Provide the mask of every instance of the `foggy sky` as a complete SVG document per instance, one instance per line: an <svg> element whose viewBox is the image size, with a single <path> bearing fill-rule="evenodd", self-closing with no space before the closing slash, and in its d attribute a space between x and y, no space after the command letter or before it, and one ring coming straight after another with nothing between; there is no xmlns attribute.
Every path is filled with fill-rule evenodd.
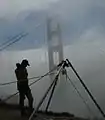
<svg viewBox="0 0 105 120"><path fill-rule="evenodd" d="M99 1L99 0L71 0L54 0L56 1L48 0L43 1L38 0L32 1L34 0L11 1L11 0L7 2L6 0L3 2L2 0L1 2L3 7L0 7L1 11L0 16L1 14L0 25L1 25L0 30L0 43L3 43L3 41L7 41L10 38L22 32L29 32L29 35L25 38L24 38L19 42L15 45L15 44L11 47L8 49L28 49L40 47L45 43L46 26L46 22L47 16L52 16L56 19L57 18L61 24L63 40L64 44L72 43L76 43L79 41L80 43L85 42L98 41L103 42L104 38L105 26L105 1L103 0ZM38 28L34 28L37 24L41 24ZM4 17L1 17L3 13ZM9 5L8 6L8 7L5 6ZM8 12L8 14L5 13ZM14 12L14 14L11 13ZM44 7L47 6L49 7Z"/></svg>
<svg viewBox="0 0 105 120"><path fill-rule="evenodd" d="M28 36L12 46L7 49L8 51L4 51L0 53L0 64L1 68L0 73L0 82L6 82L12 80L14 81L15 79L14 71L16 62L21 62L22 58L26 58L30 61L31 67L28 68L29 76L37 76L42 74L48 71L48 63L46 46L45 41L46 43L46 19L47 15L49 16L53 16L58 19L61 24L62 32L62 38L64 46L64 57L69 59L77 70L82 78L83 78L86 84L87 84L101 106L105 112L104 102L105 100L104 95L105 87L104 89L105 84L104 80L105 76L104 72L105 70L105 39L105 1L103 0L43 0L45 1L37 0L20 0L16 1L8 0L0 0L0 43L2 43L8 39L19 33L23 31L25 32L29 32ZM65 88L63 85L57 90L54 98L54 102L52 104L51 109L58 111L62 111L63 110L71 112L81 116L87 115L88 113L85 107L82 102L78 97L73 89L64 81ZM47 79L47 82L38 84L35 88L33 86L33 93L36 98L36 104L39 100L50 82ZM16 86L12 85L13 86L4 87L0 88L0 94L5 97L7 95L16 92ZM68 72L70 76L78 87L86 99L89 100L88 96L86 94L78 81L71 71ZM92 101L88 101L90 106L94 110L97 116L99 113L91 102ZM41 22L41 26L36 29L35 26ZM63 105L65 100L67 104ZM39 91L39 96L37 92L37 91ZM58 99L61 99L60 103ZM68 94L70 95L68 98ZM73 101L75 104L74 106Z"/></svg>
<svg viewBox="0 0 105 120"><path fill-rule="evenodd" d="M105 98L103 97L104 95L105 87L104 89L105 84L104 80L105 76L104 72L105 70L104 60L105 60L104 52L99 51L98 49L94 47L94 49L92 44L82 45L77 44L75 47L73 45L69 45L65 47L64 48L64 58L68 58L72 63L81 77L89 88L96 99L101 106L104 111L104 102ZM12 81L16 80L14 72L16 62L21 62L22 58L27 58L29 61L31 66L29 68L28 66L29 77L39 76L42 75L48 71L48 62L47 49L45 48L41 48L43 49L31 50L7 52L2 52L1 57L0 65L2 68L0 74L1 83L6 82ZM64 80L59 82L56 90L51 104L50 109L56 111L61 111L59 112L66 111L72 113L73 113L78 116L91 116L86 107L83 103L83 101L79 98L71 84L70 83ZM42 79L42 82L37 83L37 84L32 86L32 92L34 96L35 107L37 105L42 96L45 92L51 82L47 76L46 78ZM94 112L96 116L100 115L98 110L97 110L87 94L86 93L78 80L70 68L66 70L68 70L68 74L77 87L89 104L91 108ZM6 96L16 92L16 85L14 85L7 86L0 87L1 97L5 98ZM13 98L12 102L18 103L17 102L17 97ZM41 107L44 109L45 107L46 106ZM98 87L101 86L100 88Z"/></svg>

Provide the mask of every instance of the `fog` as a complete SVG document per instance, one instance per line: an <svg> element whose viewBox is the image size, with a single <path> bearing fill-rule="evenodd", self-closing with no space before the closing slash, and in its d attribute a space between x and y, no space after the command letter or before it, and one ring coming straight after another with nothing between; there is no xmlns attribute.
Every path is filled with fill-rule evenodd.
<svg viewBox="0 0 105 120"><path fill-rule="evenodd" d="M105 108L104 103L105 99L104 95L105 87L105 80L104 82L105 74L105 39L105 1L103 0L44 0L43 2L40 0L22 0L14 1L8 0L4 0L0 2L0 44L1 44L16 35L22 32L27 33L28 31L28 36L23 38L15 44L14 44L3 51L0 51L0 83L2 83L16 80L15 76L14 71L16 67L15 65L17 62L21 62L24 58L28 59L31 66L27 68L29 73L29 77L39 76L44 74L44 73L48 72L48 60L47 45L46 22L48 15L59 21L62 30L62 39L64 51L64 59L68 58L72 63L74 67L89 88L95 98L105 113ZM75 91L71 84L64 79L64 80L59 81L54 95L50 106L50 110L62 112L63 111L73 113L78 116L84 116L86 117L91 116L83 102L79 97ZM44 79L31 87L34 98L34 106L36 106L48 87L50 85L51 81L48 76L44 78ZM70 68L67 69L67 70L70 77L85 99L88 103L92 110L95 116L101 116L99 112L91 100ZM14 84L7 86L0 86L0 97L3 99L17 91L16 84ZM9 102L18 103L18 96L10 100ZM46 102L45 102L41 109L45 109ZM41 24L36 29L37 24Z"/></svg>
<svg viewBox="0 0 105 120"><path fill-rule="evenodd" d="M77 71L91 91L94 96L95 97L102 108L104 111L104 102L105 98L103 97L104 95L105 87L104 89L105 84L104 80L105 76L104 71L105 67L104 63L105 57L104 55L105 53L98 48L93 44L87 43L89 44L79 44L64 46L64 58L68 58L72 63ZM1 59L0 63L2 70L1 68L0 75L0 81L1 83L16 80L14 72L15 68L15 63L19 61L20 63L23 58L27 58L29 61L31 66L29 68L28 66L29 77L39 76L44 74L44 73L48 72L48 60L47 49L48 48L44 47L40 49L25 50L23 51L16 51L2 52L0 55ZM76 92L75 91L71 84L64 79L63 81L59 81L54 95L51 103L50 110L62 112L63 111L73 113L76 115L81 116L89 116L90 114L87 109L83 102ZM34 98L35 107L44 94L49 85L50 85L51 81L48 76L44 78L44 79L35 85L32 86L32 91ZM91 100L70 68L67 69L68 73L68 74L79 90L83 96L87 101L93 111L95 115L99 115L99 112L95 107ZM16 92L16 86L14 83L13 85L0 87L1 97L4 98L13 93ZM18 101L17 97L12 99L9 102L17 103ZM43 110L45 107L45 103L42 108ZM102 49L102 44L101 47Z"/></svg>

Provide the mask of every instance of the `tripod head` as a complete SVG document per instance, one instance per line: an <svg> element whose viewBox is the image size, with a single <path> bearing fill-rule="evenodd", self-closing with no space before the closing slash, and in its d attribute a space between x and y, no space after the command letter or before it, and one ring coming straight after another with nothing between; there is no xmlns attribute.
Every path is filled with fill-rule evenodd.
<svg viewBox="0 0 105 120"><path fill-rule="evenodd" d="M57 67L61 67L63 64L63 67L61 68L63 68L61 72L62 72L62 75L66 75L67 73L66 69L64 68L68 67L67 68L71 66L70 64L71 64L67 58L66 60L63 60L59 65L58 63Z"/></svg>
<svg viewBox="0 0 105 120"><path fill-rule="evenodd" d="M65 60L63 60L59 65L58 63L57 67L61 67L63 63L63 68L71 66L69 64L69 60L67 59Z"/></svg>
<svg viewBox="0 0 105 120"><path fill-rule="evenodd" d="M66 60L69 67L73 67L72 66L71 62L67 59Z"/></svg>

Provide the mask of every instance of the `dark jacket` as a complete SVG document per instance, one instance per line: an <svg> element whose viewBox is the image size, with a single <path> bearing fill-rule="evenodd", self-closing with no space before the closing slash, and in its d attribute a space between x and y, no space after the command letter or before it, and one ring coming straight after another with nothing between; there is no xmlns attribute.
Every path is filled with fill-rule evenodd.
<svg viewBox="0 0 105 120"><path fill-rule="evenodd" d="M28 76L27 69L24 67L19 67L21 68L16 68L15 72L17 80L17 86L18 90L24 90L28 89Z"/></svg>

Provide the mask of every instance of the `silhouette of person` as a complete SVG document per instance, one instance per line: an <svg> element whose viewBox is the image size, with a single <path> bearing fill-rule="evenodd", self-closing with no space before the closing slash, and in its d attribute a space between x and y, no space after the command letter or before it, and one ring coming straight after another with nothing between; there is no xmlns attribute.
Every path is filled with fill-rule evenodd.
<svg viewBox="0 0 105 120"><path fill-rule="evenodd" d="M24 59L20 65L20 63L16 63L16 67L17 67L15 70L15 72L17 80L17 88L19 92L19 103L21 112L21 116L23 116L25 114L24 103L25 95L28 99L29 109L31 113L33 109L33 97L30 89L28 83L28 73L26 67L29 66L30 66L28 62L28 60Z"/></svg>

